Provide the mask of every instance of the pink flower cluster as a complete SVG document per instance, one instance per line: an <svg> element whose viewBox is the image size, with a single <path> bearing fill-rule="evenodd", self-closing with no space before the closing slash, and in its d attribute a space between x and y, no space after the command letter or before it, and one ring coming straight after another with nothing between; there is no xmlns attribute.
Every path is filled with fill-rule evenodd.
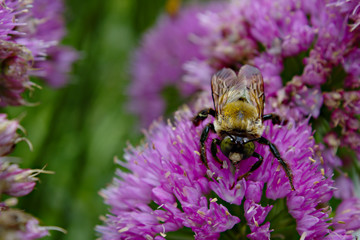
<svg viewBox="0 0 360 240"><path fill-rule="evenodd" d="M6 157L13 149L16 143L21 139L17 132L19 124L16 120L8 120L4 114L0 114L0 194L1 200L0 205L0 220L1 236L7 239L37 239L48 235L48 231L46 227L40 227L37 219L26 213L12 207L16 202L16 198L29 194L35 187L37 179L35 175L39 173L39 170L26 169L22 169L16 164L11 162Z"/></svg>
<svg viewBox="0 0 360 240"><path fill-rule="evenodd" d="M352 234L360 229L359 197L353 189L352 173L347 173L342 160L355 157L360 158L360 146L359 117L360 101L359 6L358 1L304 0L234 0L222 4L222 8L202 10L193 13L192 21L203 30L201 34L192 34L190 28L179 28L184 35L191 36L198 51L186 51L187 44L182 45L182 56L191 52L202 53L198 56L194 55L167 69L172 72L179 71L175 81L164 81L172 85L186 84L192 91L201 90L206 97L190 104L194 110L184 109L177 111L174 124L154 123L147 134L145 143L137 148L129 147L124 161L116 161L131 172L118 172L112 184L100 193L111 208L104 221L106 225L96 227L104 239L163 239L174 231L182 232L190 228L195 239L268 239L272 236L288 239L297 236L302 239L353 239ZM221 165L211 157L210 147L211 140L206 141L209 170L205 166L199 156L201 130L211 118L195 128L190 120L201 108L212 107L210 81L212 74L224 67L238 70L243 64L251 64L259 68L264 78L266 102L265 113L275 112L288 121L284 126L268 124L263 135L277 146L281 155L288 163L293 173L295 191L291 191L288 178L266 145L256 144L256 152L263 156L264 161L260 168L245 179L238 179L250 169L256 158L241 160L235 167L220 152L218 157L225 162ZM151 72L159 72L159 62L172 63L167 50L176 47L169 39L161 37L156 26L153 30L153 38L159 37L157 43L149 47L145 44L141 49L152 52L157 61L142 61L141 66ZM145 76L141 80L143 85L157 89L159 79ZM168 27L166 32L176 32L177 27ZM135 77L132 87L139 83L139 78ZM168 47L161 48L163 41L167 41ZM346 149L342 155L338 154L340 148ZM209 138L217 138L217 134L211 133ZM336 197L341 204L332 204ZM161 49L161 54L156 54L156 49ZM134 61L135 71L139 61ZM159 88L151 93L157 95Z"/></svg>
<svg viewBox="0 0 360 240"><path fill-rule="evenodd" d="M0 61L1 67L0 84L1 88L0 97L0 106L27 104L21 95L26 89L32 89L35 85L30 81L29 76L38 76L45 79L49 85L56 87L64 85L72 63L77 57L77 53L70 47L58 46L65 33L62 15L63 11L63 4L61 0L50 1L46 0L14 1L10 0L6 0L1 3L0 8L1 29L0 32Z"/></svg>

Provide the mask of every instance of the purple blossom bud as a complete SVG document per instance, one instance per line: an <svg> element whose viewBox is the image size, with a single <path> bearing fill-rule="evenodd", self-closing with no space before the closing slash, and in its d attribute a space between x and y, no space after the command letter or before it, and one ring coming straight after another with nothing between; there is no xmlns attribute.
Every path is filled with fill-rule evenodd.
<svg viewBox="0 0 360 240"><path fill-rule="evenodd" d="M360 91L348 91L343 93L344 103L343 105L345 109L348 113L355 114L360 114Z"/></svg>
<svg viewBox="0 0 360 240"><path fill-rule="evenodd" d="M255 232L257 227L258 228L263 223L266 217L272 208L274 206L269 206L263 207L260 205L250 200L245 200L244 205L244 209L245 213L244 215L252 232Z"/></svg>
<svg viewBox="0 0 360 240"><path fill-rule="evenodd" d="M0 114L0 156L4 156L10 153L13 149L15 145L19 138L16 132L19 126L19 123L15 120L7 120L6 118L6 114Z"/></svg>
<svg viewBox="0 0 360 240"><path fill-rule="evenodd" d="M265 239L270 239L270 233L274 230L270 230L270 222L268 222L264 224L263 225L256 228L255 229L252 233L247 235L248 238L252 240Z"/></svg>
<svg viewBox="0 0 360 240"><path fill-rule="evenodd" d="M31 67L29 63L32 59L31 53L26 48L21 45L7 41L0 40L0 56L1 66L2 72L0 76L0 84L1 88L0 99L0 106L13 105L19 105L25 103L20 94L27 88L31 88L31 82L29 81L28 72Z"/></svg>
<svg viewBox="0 0 360 240"><path fill-rule="evenodd" d="M11 239L18 240L25 239L29 240L38 239L43 237L49 235L49 233L46 227L39 226L38 220L26 213L20 210L8 208L1 209L0 220L0 228L1 236L5 239Z"/></svg>
<svg viewBox="0 0 360 240"><path fill-rule="evenodd" d="M0 170L1 194L6 194L11 196L18 197L23 196L28 194L32 191L36 184L37 179L33 175L36 170L26 169L20 169L17 164L11 164L4 159L0 159Z"/></svg>
<svg viewBox="0 0 360 240"><path fill-rule="evenodd" d="M324 103L326 107L332 110L332 109L336 109L339 108L342 98L342 94L340 92L336 91L337 92L327 92L323 93Z"/></svg>

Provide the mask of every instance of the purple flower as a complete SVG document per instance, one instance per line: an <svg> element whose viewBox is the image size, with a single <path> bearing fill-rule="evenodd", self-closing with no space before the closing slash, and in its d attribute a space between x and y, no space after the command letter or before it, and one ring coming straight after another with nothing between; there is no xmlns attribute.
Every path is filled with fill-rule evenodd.
<svg viewBox="0 0 360 240"><path fill-rule="evenodd" d="M217 156L225 162L221 165L211 157L211 150L207 149L209 171L199 159L199 137L201 130L210 119L194 130L189 120L194 113L188 110L179 111L175 126L156 123L147 135L147 143L139 148L131 148L125 158L127 162L120 162L122 166L129 169L131 173L117 173L122 180L114 179L114 183L101 193L112 208L105 221L105 226L97 227L105 239L121 239L130 236L145 236L150 239L164 237L166 233L185 227L191 228L197 239L222 237L227 234L237 233L252 239L267 239L281 228L271 217L280 199L285 199L287 205L284 209L296 224L296 230L302 239L351 239L351 231L358 230L358 226L341 225L343 220L358 219L360 215L357 210L347 216L328 204L333 195L343 201L340 206L346 206L349 195L354 199L351 181L343 191L335 190L345 184L343 177L335 178L334 169L342 173L344 159L360 155L360 126L358 116L360 112L360 83L358 17L359 5L357 1L303 0L246 0L226 2L220 10L198 14L205 31L194 38L201 55L182 62L177 69L181 71L179 78L208 94L210 90L209 80L214 72L224 67L236 69L245 64L256 65L263 74L266 100L265 112L275 112L287 120L287 126L273 126L269 122L263 135L278 146L281 155L288 163L293 172L295 191L291 191L286 175L266 146L257 143L255 151L265 158L261 167L245 179L238 179L250 169L254 162L253 158L245 159L235 166L219 152ZM209 228L202 213L208 216L212 199L219 209L226 209L229 219L224 220L220 210L215 214L218 222L229 222L220 229L214 226ZM142 224L133 216L145 212L152 220L150 225ZM207 99L190 105L197 110L204 107L211 107L211 100ZM154 105L163 104L161 97L150 97ZM155 213L162 214L161 222L153 220ZM144 62L150 71L158 68ZM197 215L200 207L205 208L201 212L201 217ZM312 135L316 131L317 145ZM218 136L211 132L210 139ZM161 54L153 56L163 60ZM337 212L333 218L332 208ZM337 151L341 148L352 151ZM313 129L307 124L312 121ZM208 139L206 147L212 143ZM136 208L137 203L143 208ZM139 88L149 85L143 84Z"/></svg>
<svg viewBox="0 0 360 240"><path fill-rule="evenodd" d="M358 1L354 0L331 0L328 5L339 9L341 13L347 17L349 23L349 21L353 21L353 23L351 23L351 29L352 31L357 30L359 29L360 21L360 14L359 16L360 10L360 4Z"/></svg>
<svg viewBox="0 0 360 240"><path fill-rule="evenodd" d="M64 86L67 83L68 75L71 70L72 63L79 58L78 53L71 48L66 46L55 46L48 48L47 52L48 56L46 61L40 61L35 64L35 68L38 69L34 75L41 77L46 79L47 83L52 87L56 88Z"/></svg>
<svg viewBox="0 0 360 240"><path fill-rule="evenodd" d="M337 208L335 216L333 220L334 224L333 225L335 229L345 229L346 231L353 230L358 230L360 227L360 199L358 198L352 197L354 198L349 198L344 200Z"/></svg>
<svg viewBox="0 0 360 240"><path fill-rule="evenodd" d="M10 120L6 119L6 114L0 114L0 156L4 156L10 153L13 149L17 141L21 140L16 132L19 126L19 123L15 120Z"/></svg>
<svg viewBox="0 0 360 240"><path fill-rule="evenodd" d="M34 177L34 173L38 171L29 169L20 169L17 164L12 164L7 161L3 159L0 159L0 180L2 188L1 189L1 194L6 194L11 196L18 197L26 195L30 193L34 188L36 184L37 178Z"/></svg>
<svg viewBox="0 0 360 240"><path fill-rule="evenodd" d="M0 76L0 84L1 88L0 93L0 106L13 105L20 105L25 103L21 96L25 89L31 89L33 84L29 81L29 77L27 74L31 67L30 62L32 60L32 56L28 49L18 44L8 41L0 40L0 57L2 72Z"/></svg>
<svg viewBox="0 0 360 240"><path fill-rule="evenodd" d="M196 239L218 239L221 234L248 225L252 232L244 232L250 239L259 239L270 236L271 232L278 227L270 222L264 222L273 205L261 205L265 199L278 200L285 197L289 212L298 225L297 230L300 235L305 234L311 239L331 233L329 210L321 206L332 197L332 181L323 176L319 168L319 162L313 161L315 144L312 135L311 127L305 122L297 124L293 122L286 126L275 126L267 123L264 137L276 144L282 156L288 163L293 173L296 191L292 191L287 177L267 146L257 144L256 151L264 157L263 165L246 179L238 179L241 175L248 171L254 162L254 158L243 160L237 166L233 166L225 156L218 152L218 157L225 162L221 166L210 154L210 139L206 144L209 169L200 161L199 150L200 133L207 121L195 128L190 120L196 113L186 108L177 112L175 116L175 123L164 124L156 121L146 135L146 142L137 148L129 147L125 155L125 161L116 161L131 172L117 171L117 177L110 186L100 192L106 203L111 206L110 214L104 220L106 225L97 227L97 231L101 233L103 239L163 239L167 233L186 227L192 230ZM241 208L245 215L237 215ZM211 132L210 138L218 137Z"/></svg>
<svg viewBox="0 0 360 240"><path fill-rule="evenodd" d="M161 96L161 92L168 86L177 86L181 96L186 96L190 93L193 93L196 88L180 81L184 72L182 65L186 62L195 59L202 59L204 58L199 47L194 42L195 40L194 35L200 36L204 35L206 30L198 21L198 16L200 12L211 11L216 9L219 4L208 4L210 5L199 6L195 5L184 8L174 17L163 15L158 21L155 27L146 33L142 42L141 46L135 53L132 66L132 72L133 78L129 90L131 101L129 106L130 110L139 115L143 126L148 126L152 120L162 115L166 107L164 102Z"/></svg>
<svg viewBox="0 0 360 240"><path fill-rule="evenodd" d="M26 104L21 95L25 90L31 89L34 85L29 79L29 75L36 76L40 76L46 79L50 79L50 85L57 86L63 85L67 78L66 74L69 70L71 63L76 59L76 55L75 51L69 48L58 47L58 45L65 33L62 15L63 11L63 4L61 0L50 1L46 0L14 1L6 0L0 5L0 18L2 21L2 25L0 29L0 61L1 67L0 84L1 88L0 97L0 106L15 105L19 105Z"/></svg>
<svg viewBox="0 0 360 240"><path fill-rule="evenodd" d="M20 210L8 208L1 208L0 216L0 220L1 236L5 239L12 239L16 240L25 239L29 240L38 239L43 237L49 235L47 227L39 226L38 220L30 215Z"/></svg>

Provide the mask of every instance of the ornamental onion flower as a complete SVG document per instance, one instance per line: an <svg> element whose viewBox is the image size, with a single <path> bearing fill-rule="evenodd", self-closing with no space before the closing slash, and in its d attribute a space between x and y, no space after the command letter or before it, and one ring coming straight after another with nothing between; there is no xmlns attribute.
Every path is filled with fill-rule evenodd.
<svg viewBox="0 0 360 240"><path fill-rule="evenodd" d="M348 22L358 15L359 5L356 1L332 1L328 0L302 1L295 0L289 1L280 0L272 1L268 0L242 1L234 0L229 3L220 11L216 13L201 13L200 22L207 31L205 35L199 37L197 43L204 53L208 53L205 59L193 60L183 64L187 72L184 78L187 82L208 91L211 74L223 67L229 67L237 69L247 62L258 67L263 74L265 86L265 94L272 111L284 117L299 120L311 116L313 122L317 125L326 121L331 123L318 133L319 138L332 153L329 157L333 158L338 149L328 145L325 138L329 133L336 137L341 143L338 147L350 149L359 157L360 153L359 141L360 135L357 116L359 107L360 59L358 43L359 39L358 29ZM232 49L232 54L238 47L237 38L247 41L246 50L232 56L228 54L228 49ZM227 47L215 47L224 45L225 42ZM324 159L328 162L333 160ZM233 16L228 18L222 16Z"/></svg>
<svg viewBox="0 0 360 240"><path fill-rule="evenodd" d="M116 160L116 163L130 171L118 171L111 185L100 192L111 209L104 220L105 226L98 226L97 230L103 239L165 239L166 235L183 228L190 228L195 239L229 239L245 237L252 239L267 239L273 234L287 235L281 228L291 226L293 230L306 239L318 239L332 233L331 210L327 205L333 194L333 181L322 174L320 162L315 160L314 152L315 144L311 128L306 121L299 123L291 122L285 126L273 125L267 122L264 137L276 144L282 156L288 163L293 172L295 191L291 191L289 182L282 168L266 146L257 143L255 150L265 158L262 166L245 179L237 178L248 171L256 159L252 157L241 161L238 166L234 166L219 152L218 156L225 162L221 166L211 155L209 146L212 140L206 141L209 171L199 158L199 145L201 131L207 121L195 128L190 120L197 111L191 111L188 107L176 112L174 123L155 122L146 134L145 142L141 146L128 148L124 157L126 161ZM345 231L340 234L345 237L351 236ZM278 221L277 217L283 218L284 222ZM209 138L218 137L212 133ZM207 106L211 105L209 101L205 101Z"/></svg>
<svg viewBox="0 0 360 240"><path fill-rule="evenodd" d="M11 153L14 148L16 143L24 139L20 137L17 131L20 127L18 121L14 120L8 120L6 114L0 114L0 195L1 199L0 206L0 234L3 239L37 239L49 235L48 230L53 229L63 231L59 228L55 227L45 227L39 226L38 220L29 214L12 207L17 203L16 197L20 197L29 194L34 188L38 179L35 176L46 171L42 170L30 169L22 169L16 164L11 162L6 156Z"/></svg>
<svg viewBox="0 0 360 240"><path fill-rule="evenodd" d="M1 67L0 84L1 88L0 97L0 106L15 105L21 105L26 104L21 95L26 89L32 89L34 85L30 80L28 76L38 76L45 79L49 79L48 83L53 86L62 86L66 81L67 73L72 62L77 58L74 50L70 48L64 48L58 46L65 33L62 15L63 11L63 4L61 0L50 1L46 0L14 1L6 0L0 4L0 17L2 24L0 31L0 61ZM54 72L57 73L54 77Z"/></svg>
<svg viewBox="0 0 360 240"><path fill-rule="evenodd" d="M357 223L360 216L358 205L359 196L355 195L351 177L345 170L355 158L360 159L359 94L360 70L358 19L359 4L355 1L317 0L313 1L287 0L234 0L224 4L219 11L204 11L197 14L201 26L205 29L204 33L193 37L202 55L197 58L189 59L178 68L186 70L181 77L185 82L203 90L203 94L209 94L211 75L225 66L237 70L244 64L252 64L259 68L264 78L266 102L265 112L275 112L288 121L284 127L267 123L263 136L275 144L293 172L295 191L291 191L286 175L266 146L257 143L256 151L265 158L262 166L245 179L238 178L248 171L254 162L254 158L242 160L237 166L233 166L222 154L218 153L219 158L224 161L223 166L214 160L210 151L211 140L206 141L209 170L199 158L199 140L202 128L210 121L211 117L197 128L193 126L190 120L200 108L212 107L209 98L190 103L192 110L185 108L176 113L175 122L167 125L157 121L151 126L144 144L138 147L129 147L123 161L117 160L118 164L130 171L118 171L113 183L100 193L111 208L109 214L103 218L105 225L96 227L103 239L163 239L173 231L189 232L190 228L195 239L236 239L241 238L268 239L275 235L285 239L296 237L303 239L352 239L352 233L360 228ZM150 71L159 69L148 64ZM335 198L342 203L333 205ZM143 81L155 82L151 77ZM210 139L218 136L211 132Z"/></svg>
<svg viewBox="0 0 360 240"><path fill-rule="evenodd" d="M0 234L3 239L21 240L25 239L29 240L38 239L43 237L49 235L48 228L40 226L38 220L30 215L20 210L10 208L6 207L2 207L0 217Z"/></svg>
<svg viewBox="0 0 360 240"><path fill-rule="evenodd" d="M186 96L198 89L189 84L180 82L184 72L182 65L186 62L193 59L202 59L203 55L200 49L195 43L194 35L201 36L205 34L205 29L201 26L197 20L198 13L202 11L215 11L220 4L211 4L202 6L196 5L187 7L181 10L177 15L173 16L164 15L157 21L156 26L146 33L140 47L134 55L131 72L132 72L133 79L129 88L130 101L129 110L141 116L141 125L148 126L152 120L163 114L167 104L162 100L161 93L166 87L175 86L179 89L180 96Z"/></svg>

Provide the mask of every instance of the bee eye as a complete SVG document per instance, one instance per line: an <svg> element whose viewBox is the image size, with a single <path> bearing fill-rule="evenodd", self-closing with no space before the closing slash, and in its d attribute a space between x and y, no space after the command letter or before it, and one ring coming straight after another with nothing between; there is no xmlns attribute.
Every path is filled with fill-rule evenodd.
<svg viewBox="0 0 360 240"><path fill-rule="evenodd" d="M235 144L235 142L233 138L229 136L227 136L221 141L220 148L221 150L224 155L228 157L231 151L232 151Z"/></svg>

